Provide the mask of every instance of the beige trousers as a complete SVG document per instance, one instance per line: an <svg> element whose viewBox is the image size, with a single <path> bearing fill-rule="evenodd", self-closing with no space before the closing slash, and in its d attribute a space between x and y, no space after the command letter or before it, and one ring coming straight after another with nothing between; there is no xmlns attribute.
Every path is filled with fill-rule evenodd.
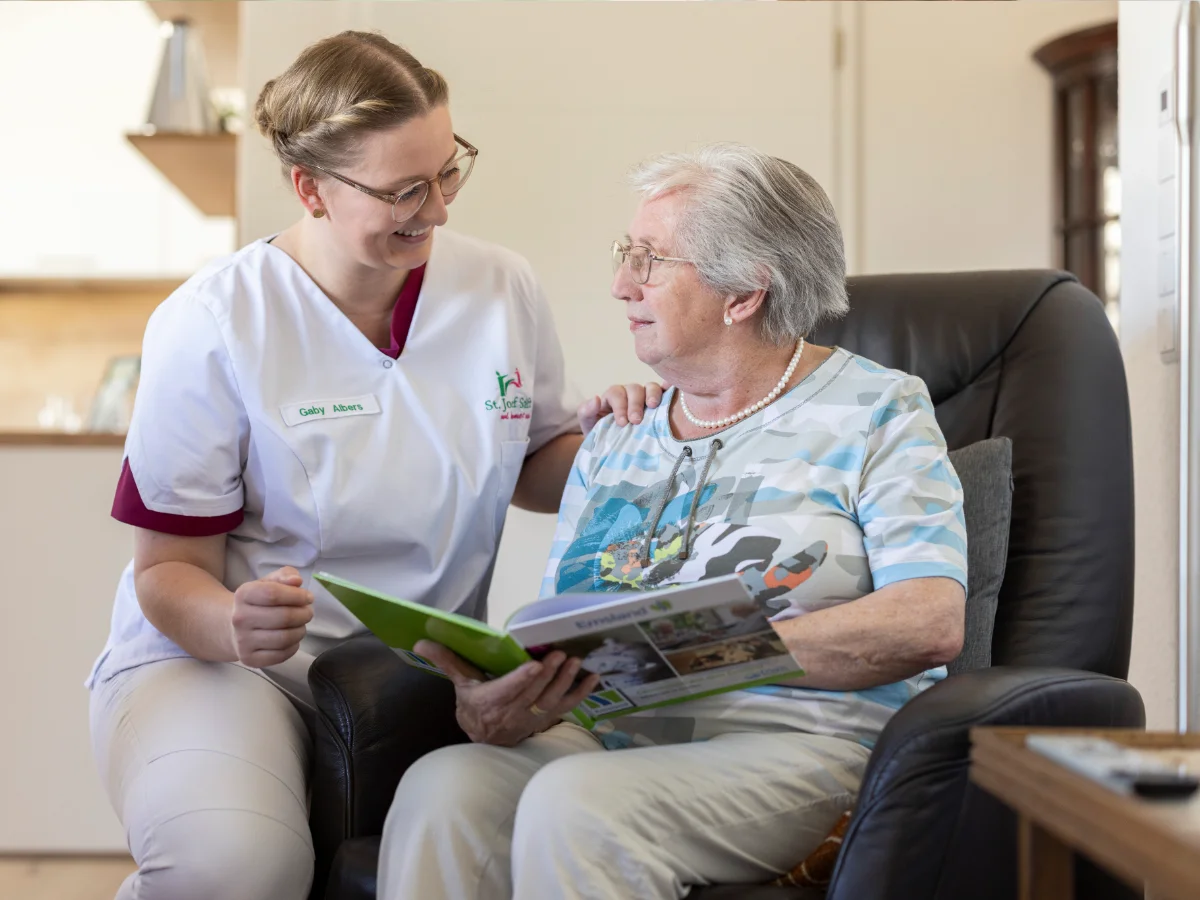
<svg viewBox="0 0 1200 900"><path fill-rule="evenodd" d="M803 860L855 800L870 751L852 740L790 731L726 733L702 742L606 751L590 733L574 725L561 724L510 749L469 743L440 749L419 760L403 777L385 825L379 871L379 900L654 900L685 897L692 884L764 882Z"/></svg>
<svg viewBox="0 0 1200 900"><path fill-rule="evenodd" d="M280 689L255 672L234 665L202 662L188 658L153 662L122 673L92 689L90 712L93 749L109 797L126 830L129 849L139 867L120 888L116 900L304 900L313 876L313 851L306 811L306 777L311 748L308 730L294 705Z"/></svg>

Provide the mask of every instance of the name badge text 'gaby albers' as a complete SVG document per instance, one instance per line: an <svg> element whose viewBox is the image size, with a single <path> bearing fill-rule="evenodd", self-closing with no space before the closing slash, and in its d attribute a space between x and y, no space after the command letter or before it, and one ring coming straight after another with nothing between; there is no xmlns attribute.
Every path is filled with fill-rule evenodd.
<svg viewBox="0 0 1200 900"><path fill-rule="evenodd" d="M329 400L319 399L283 405L280 410L283 421L289 427L312 421L355 416L379 414L381 410L377 399L373 394L357 397Z"/></svg>

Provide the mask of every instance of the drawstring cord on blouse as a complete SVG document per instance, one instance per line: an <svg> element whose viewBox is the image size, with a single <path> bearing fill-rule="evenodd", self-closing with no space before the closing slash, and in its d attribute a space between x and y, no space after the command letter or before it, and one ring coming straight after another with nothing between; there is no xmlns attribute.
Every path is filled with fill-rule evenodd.
<svg viewBox="0 0 1200 900"><path fill-rule="evenodd" d="M644 539L641 556L641 565L646 568L650 563L650 547L665 509L672 496L677 475L685 457L690 459L693 455L691 447L686 445L674 464L663 493L658 503L649 528ZM681 551L677 558L683 560L688 559L691 536L701 495L706 484L716 452L724 446L719 439L714 439L711 443L702 473L696 487L686 524Z"/></svg>

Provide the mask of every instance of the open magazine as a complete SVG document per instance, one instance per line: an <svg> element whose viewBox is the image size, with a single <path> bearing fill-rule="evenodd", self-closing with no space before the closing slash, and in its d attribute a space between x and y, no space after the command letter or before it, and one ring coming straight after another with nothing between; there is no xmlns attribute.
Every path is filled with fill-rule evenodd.
<svg viewBox="0 0 1200 900"><path fill-rule="evenodd" d="M500 631L474 619L396 598L326 573L318 573L313 577L409 664L443 675L432 663L412 651L422 638L440 642L490 676L504 675L530 659L541 659L555 649L583 660L582 671L600 674L600 686L573 714L587 728L601 719L737 689L804 675L768 621L774 610L754 598L736 574L691 584L638 593L568 593L536 601L517 610Z"/></svg>

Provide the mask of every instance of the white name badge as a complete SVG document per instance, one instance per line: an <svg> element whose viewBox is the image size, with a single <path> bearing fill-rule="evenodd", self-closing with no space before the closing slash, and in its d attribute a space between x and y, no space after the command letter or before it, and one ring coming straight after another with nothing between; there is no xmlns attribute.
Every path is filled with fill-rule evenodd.
<svg viewBox="0 0 1200 900"><path fill-rule="evenodd" d="M317 400L280 406L282 417L286 425L290 427L314 420L338 418L352 416L379 414L381 410L375 394L336 400Z"/></svg>

